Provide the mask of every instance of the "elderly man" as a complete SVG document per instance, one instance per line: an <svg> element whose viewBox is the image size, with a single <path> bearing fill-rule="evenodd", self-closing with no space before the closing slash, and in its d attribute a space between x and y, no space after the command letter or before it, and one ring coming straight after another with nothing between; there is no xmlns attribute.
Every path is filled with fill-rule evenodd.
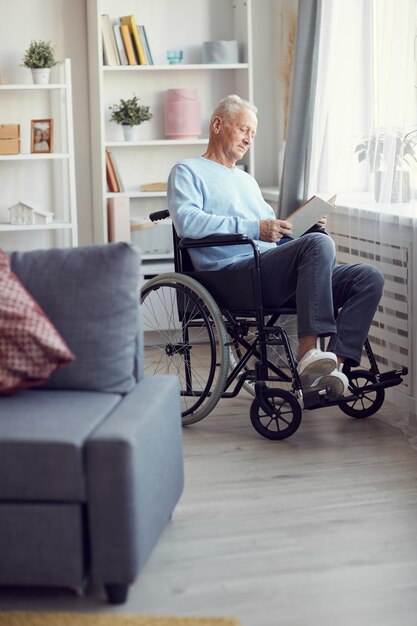
<svg viewBox="0 0 417 626"><path fill-rule="evenodd" d="M250 148L257 131L257 108L237 95L230 95L219 102L211 117L208 148L202 156L184 160L174 166L170 174L168 184L168 207L179 237L200 238L213 234L244 233L257 242L261 255L262 286L264 302L267 307L280 307L296 296L299 344L298 371L304 391L330 388L332 396L337 397L346 391L349 380L341 370L345 360L354 365L359 363L363 345L382 293L383 277L376 268L368 264L335 265L335 247L331 238L322 232L307 233L298 239L291 239L291 223L276 218L272 208L264 201L259 187L253 177L236 166ZM195 269L214 270L223 269L231 271L251 267L254 262L250 246L226 246L189 250ZM318 349L318 337L330 336L328 351L324 352ZM334 314L335 308L340 311L336 320Z"/></svg>

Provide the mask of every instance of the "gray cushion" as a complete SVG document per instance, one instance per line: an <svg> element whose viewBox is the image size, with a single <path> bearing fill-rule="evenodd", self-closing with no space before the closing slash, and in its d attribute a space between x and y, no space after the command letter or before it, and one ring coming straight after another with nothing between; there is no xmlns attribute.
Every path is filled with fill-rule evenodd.
<svg viewBox="0 0 417 626"><path fill-rule="evenodd" d="M2 398L0 404L0 499L8 501L83 501L86 496L85 489L83 447L87 439L96 428L113 410L120 402L122 395L83 391L55 391L39 389L21 392L15 395Z"/></svg>
<svg viewBox="0 0 417 626"><path fill-rule="evenodd" d="M68 366L54 373L44 386L50 388L105 391L113 393L127 393L133 388L139 378L138 326L139 322L139 281L140 259L138 250L127 243L112 244L65 249L53 249L11 253L11 270L16 274L50 319L75 355L75 361Z"/></svg>

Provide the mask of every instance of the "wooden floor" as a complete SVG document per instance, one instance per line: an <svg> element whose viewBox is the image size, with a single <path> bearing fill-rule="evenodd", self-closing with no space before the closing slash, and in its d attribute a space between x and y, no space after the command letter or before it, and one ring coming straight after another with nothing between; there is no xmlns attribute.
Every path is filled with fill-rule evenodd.
<svg viewBox="0 0 417 626"><path fill-rule="evenodd" d="M243 393L238 399L222 401L211 415L201 422L184 430L186 487L171 523L165 531L140 577L132 587L127 604L121 607L108 607L97 593L80 598L68 591L0 590L0 608L102 612L110 611L137 614L224 615L240 618L243 626L414 626L417 622L417 452L399 430L374 417L357 421L346 416L336 407L304 412L302 425L295 435L284 442L271 442L260 437L251 426L248 416L250 401Z"/></svg>

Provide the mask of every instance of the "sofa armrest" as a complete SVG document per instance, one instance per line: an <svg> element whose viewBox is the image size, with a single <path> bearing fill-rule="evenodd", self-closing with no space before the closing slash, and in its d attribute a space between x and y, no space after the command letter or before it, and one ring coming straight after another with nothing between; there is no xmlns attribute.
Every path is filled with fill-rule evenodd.
<svg viewBox="0 0 417 626"><path fill-rule="evenodd" d="M183 489L183 458L179 384L176 376L145 376L129 394L125 396L113 412L95 431L86 444L87 502L91 557L91 575L94 582L100 584L128 584L133 581L151 553L152 549L169 519Z"/></svg>

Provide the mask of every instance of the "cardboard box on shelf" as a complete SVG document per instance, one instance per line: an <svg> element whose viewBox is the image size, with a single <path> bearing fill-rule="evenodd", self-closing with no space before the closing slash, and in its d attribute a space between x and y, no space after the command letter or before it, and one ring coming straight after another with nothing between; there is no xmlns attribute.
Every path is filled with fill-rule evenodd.
<svg viewBox="0 0 417 626"><path fill-rule="evenodd" d="M0 155L12 155L20 153L20 139L12 139L6 138L4 139L0 139Z"/></svg>
<svg viewBox="0 0 417 626"><path fill-rule="evenodd" d="M11 155L20 153L20 124L0 124L0 155Z"/></svg>
<svg viewBox="0 0 417 626"><path fill-rule="evenodd" d="M5 139L20 138L20 125L18 124L0 124L0 139Z"/></svg>

